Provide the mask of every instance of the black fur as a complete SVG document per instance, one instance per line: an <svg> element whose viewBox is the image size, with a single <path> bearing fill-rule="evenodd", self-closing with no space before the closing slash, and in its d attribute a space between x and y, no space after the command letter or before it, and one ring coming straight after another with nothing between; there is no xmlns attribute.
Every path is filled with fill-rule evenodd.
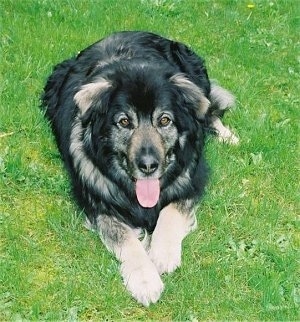
<svg viewBox="0 0 300 322"><path fill-rule="evenodd" d="M160 210L171 202L197 201L202 194L207 180L207 169L203 156L204 136L203 129L205 118L198 117L199 99L194 92L170 81L173 75L180 75L200 89L204 96L209 100L210 90L210 83L203 60L183 44L166 39L152 33L140 32L121 32L97 42L81 52L78 56L65 61L56 66L45 87L42 97L42 104L53 129L59 149L71 178L76 198L80 206L84 208L90 221L94 222L99 215L104 214L114 216L119 220L133 227L142 227L151 232L155 227ZM177 136L174 145L166 154L174 159L160 178L161 192L159 201L155 207L145 208L138 203L135 193L134 180L127 157L115 150L115 139L111 133L117 133L117 126L114 117L121 110L133 109L142 122L152 115L157 107L173 112ZM98 175L91 179L79 173L83 170L74 164L74 157L70 151L72 131L77 116L82 129L80 135L84 148L84 156L102 176L110 182L110 187L102 187L105 193L90 181L100 180ZM113 84L98 97L94 97L87 111L81 112L73 97L81 90L82 86L97 81L100 77ZM189 171L189 180L183 180L180 176ZM128 129L128 135L135 129ZM184 143L179 141L185 136Z"/></svg>

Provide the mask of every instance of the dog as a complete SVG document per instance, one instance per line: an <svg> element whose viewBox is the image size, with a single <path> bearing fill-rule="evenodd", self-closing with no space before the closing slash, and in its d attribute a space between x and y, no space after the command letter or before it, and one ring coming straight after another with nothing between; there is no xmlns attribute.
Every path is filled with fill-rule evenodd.
<svg viewBox="0 0 300 322"><path fill-rule="evenodd" d="M210 82L203 59L185 45L148 32L123 31L111 35L91 45L76 56L57 65L47 81L41 98L42 108L52 127L58 147L71 180L75 198L86 214L88 227L97 231L108 250L112 252L120 262L120 271L126 288L138 302L146 306L158 301L164 288L161 275L173 272L181 263L181 245L185 236L196 228L195 206L203 194L208 177L208 168L203 153L206 131L214 132L221 140L236 144L239 139L223 125L220 118L234 103L234 96L215 82Z"/></svg>

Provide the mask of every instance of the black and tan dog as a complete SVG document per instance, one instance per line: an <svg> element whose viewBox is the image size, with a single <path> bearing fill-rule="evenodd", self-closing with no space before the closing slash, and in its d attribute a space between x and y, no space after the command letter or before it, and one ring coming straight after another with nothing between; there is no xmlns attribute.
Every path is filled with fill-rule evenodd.
<svg viewBox="0 0 300 322"><path fill-rule="evenodd" d="M121 261L121 273L126 287L137 300L146 306L157 301L164 289L160 275L174 271L181 264L181 244L184 237L197 226L193 208L203 193L207 178L207 167L203 157L204 130L209 127L222 139L237 143L237 139L221 122L219 116L234 103L234 98L228 91L210 81L202 59L184 45L147 32L119 32L98 42L81 52L77 57L67 60L56 66L45 87L42 101L46 115L50 121L61 153L71 178L76 198L86 213L89 226L97 230L104 244ZM148 237L140 242L140 233L146 231Z"/></svg>

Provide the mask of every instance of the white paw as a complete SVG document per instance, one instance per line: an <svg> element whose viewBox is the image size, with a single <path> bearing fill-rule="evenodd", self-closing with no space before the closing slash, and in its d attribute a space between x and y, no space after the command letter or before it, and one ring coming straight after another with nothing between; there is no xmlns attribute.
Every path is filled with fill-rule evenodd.
<svg viewBox="0 0 300 322"><path fill-rule="evenodd" d="M233 145L238 145L239 143L239 138L231 132L228 128L224 127L224 130L220 131L219 130L218 136L218 140L221 142Z"/></svg>
<svg viewBox="0 0 300 322"><path fill-rule="evenodd" d="M181 244L160 244L153 243L155 244L151 244L151 248L149 254L150 258L155 265L157 269L160 274L173 272L175 269L181 265Z"/></svg>
<svg viewBox="0 0 300 322"><path fill-rule="evenodd" d="M149 259L149 258L142 260L138 258L134 258L129 261L123 262L121 266L121 272L123 279L125 285L128 290L137 301L145 306L149 306L151 303L155 303L159 299L164 287L161 279L153 263Z"/></svg>

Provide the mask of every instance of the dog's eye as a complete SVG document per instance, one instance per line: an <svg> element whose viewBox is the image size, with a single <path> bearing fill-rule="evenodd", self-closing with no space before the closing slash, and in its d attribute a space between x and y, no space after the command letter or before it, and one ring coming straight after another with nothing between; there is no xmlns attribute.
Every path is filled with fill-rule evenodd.
<svg viewBox="0 0 300 322"><path fill-rule="evenodd" d="M121 119L118 123L121 127L125 128L129 126L130 124L130 123L129 119L124 117L124 118Z"/></svg>
<svg viewBox="0 0 300 322"><path fill-rule="evenodd" d="M165 116L161 117L159 121L159 124L161 127L165 127L170 124L171 120L169 117Z"/></svg>

